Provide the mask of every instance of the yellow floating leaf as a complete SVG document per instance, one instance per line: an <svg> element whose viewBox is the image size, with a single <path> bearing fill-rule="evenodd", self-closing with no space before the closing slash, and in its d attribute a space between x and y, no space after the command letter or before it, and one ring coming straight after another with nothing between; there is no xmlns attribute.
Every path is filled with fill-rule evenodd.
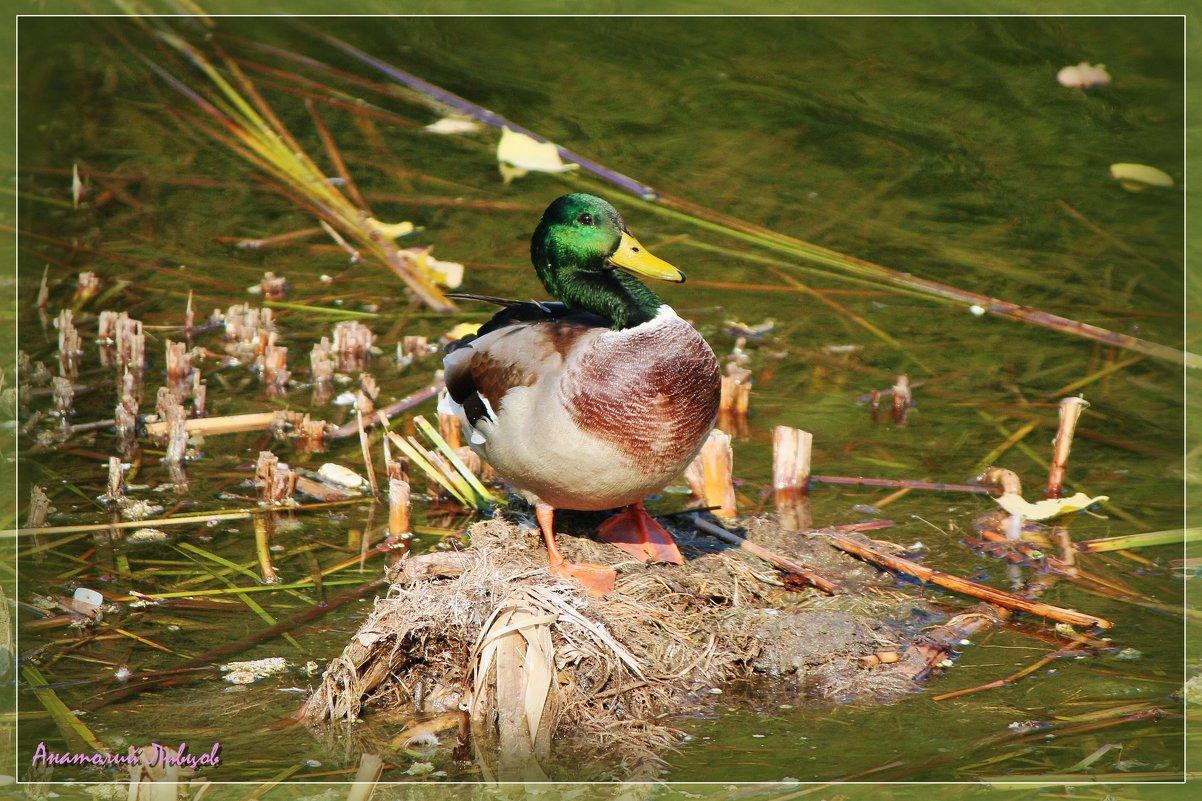
<svg viewBox="0 0 1202 801"><path fill-rule="evenodd" d="M536 172L560 173L577 169L578 165L563 163L555 144L548 142L541 142L529 136L504 127L497 149L497 157L507 181L512 177L520 177L531 171Z"/></svg>
<svg viewBox="0 0 1202 801"><path fill-rule="evenodd" d="M411 234L415 229L413 223L406 221L392 224L384 223L369 216L365 222L373 229L389 239L393 240Z"/></svg>
<svg viewBox="0 0 1202 801"><path fill-rule="evenodd" d="M1095 503L1108 500L1108 496L1089 497L1084 493L1078 493L1068 498L1046 499L1032 504L1016 494L1005 494L995 499L1004 510L1013 515L1018 515L1028 520L1038 521L1050 519L1082 510Z"/></svg>
<svg viewBox="0 0 1202 801"><path fill-rule="evenodd" d="M1171 176L1156 168L1146 165L1130 163L1115 163L1110 166L1110 171L1113 178L1119 181L1121 186L1129 191L1143 191L1147 186L1166 187L1171 187L1175 184Z"/></svg>

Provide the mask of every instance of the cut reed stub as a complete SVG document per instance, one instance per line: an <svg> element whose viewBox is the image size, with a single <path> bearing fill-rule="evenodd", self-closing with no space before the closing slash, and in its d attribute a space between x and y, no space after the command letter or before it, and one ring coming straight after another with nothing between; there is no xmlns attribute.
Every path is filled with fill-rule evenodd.
<svg viewBox="0 0 1202 801"><path fill-rule="evenodd" d="M685 471L686 480L695 496L718 517L733 518L738 514L733 482L733 454L730 436L719 429L714 429L710 433L698 456Z"/></svg>
<svg viewBox="0 0 1202 801"><path fill-rule="evenodd" d="M69 378L56 376L51 380L52 394L52 413L64 420L73 415L74 386Z"/></svg>
<svg viewBox="0 0 1202 801"><path fill-rule="evenodd" d="M813 434L805 431L785 426L778 426L774 428L773 447L773 477L774 503L783 527L793 530L804 530L813 526L809 511L808 496Z"/></svg>
<svg viewBox="0 0 1202 801"><path fill-rule="evenodd" d="M45 526L49 515L54 510L51 506L50 500L47 494L40 486L35 484L31 489L31 495L25 523L25 528L39 528Z"/></svg>
<svg viewBox="0 0 1202 801"><path fill-rule="evenodd" d="M193 371L192 391L193 409L192 417L197 418L201 418L205 416L206 412L207 386L201 380L200 370Z"/></svg>
<svg viewBox="0 0 1202 801"><path fill-rule="evenodd" d="M1053 442L1053 456L1045 494L1046 498L1059 498L1062 490L1067 463L1077 423L1082 412L1090 404L1082 397L1069 397L1061 400L1059 406L1059 427Z"/></svg>
<svg viewBox="0 0 1202 801"><path fill-rule="evenodd" d="M750 370L740 367L734 361L727 364L727 374L721 378L719 412L723 415L746 416L749 410L750 395L752 384Z"/></svg>
<svg viewBox="0 0 1202 801"><path fill-rule="evenodd" d="M119 371L134 371L141 373L145 366L145 336L142 322L129 318L127 314L123 312L118 314L115 323L116 362Z"/></svg>
<svg viewBox="0 0 1202 801"><path fill-rule="evenodd" d="M266 272L260 282L260 289L264 299L274 301L278 301L283 299L287 290L287 279L282 276L277 276L272 272Z"/></svg>
<svg viewBox="0 0 1202 801"><path fill-rule="evenodd" d="M107 486L106 492L100 499L108 503L118 503L125 498L124 467L119 457L109 457L108 463Z"/></svg>
<svg viewBox="0 0 1202 801"><path fill-rule="evenodd" d="M257 460L254 483L259 492L261 505L276 506L295 503L292 497L296 490L298 475L289 469L288 464L282 463L271 451L261 451Z"/></svg>
<svg viewBox="0 0 1202 801"><path fill-rule="evenodd" d="M405 539L411 536L410 485L403 478L391 476L391 469L388 488L389 518L388 533L390 539Z"/></svg>
<svg viewBox="0 0 1202 801"><path fill-rule="evenodd" d="M326 421L312 419L307 412L300 420L294 423L292 433L297 449L302 452L311 453L323 450L325 433L327 429Z"/></svg>
<svg viewBox="0 0 1202 801"><path fill-rule="evenodd" d="M353 372L365 370L375 337L371 330L357 321L342 321L334 326L332 347L338 372Z"/></svg>
<svg viewBox="0 0 1202 801"><path fill-rule="evenodd" d="M270 397L277 397L286 392L291 373L287 368L287 358L288 348L276 345L276 332L270 332L268 336L264 351L261 357L261 364L264 384Z"/></svg>
<svg viewBox="0 0 1202 801"><path fill-rule="evenodd" d="M905 426L907 421L908 411L912 404L911 389L907 375L899 375L891 391L891 412L893 423L898 426Z"/></svg>
<svg viewBox="0 0 1202 801"><path fill-rule="evenodd" d="M458 450L462 447L461 430L461 423L456 415L442 412L438 412L439 433L451 448Z"/></svg>
<svg viewBox="0 0 1202 801"><path fill-rule="evenodd" d="M73 323L73 313L68 309L63 309L55 319L53 324L58 331L58 341L60 374L70 379L74 379L78 371L78 362L83 353L81 339Z"/></svg>
<svg viewBox="0 0 1202 801"><path fill-rule="evenodd" d="M195 317L193 305L193 295L192 290L189 290L187 302L185 311L183 329L186 341L191 344L192 339Z"/></svg>
<svg viewBox="0 0 1202 801"><path fill-rule="evenodd" d="M245 304L235 304L227 309L223 319L225 332L225 350L241 361L255 361L266 349L269 335L275 331L272 309L268 308L262 309L252 308Z"/></svg>
<svg viewBox="0 0 1202 801"><path fill-rule="evenodd" d="M187 455L188 435L186 424L186 413L182 406L177 404L168 408L164 420L167 424L168 430L166 452L164 459L168 464L181 465Z"/></svg>
<svg viewBox="0 0 1202 801"><path fill-rule="evenodd" d="M174 342L166 339L165 347L166 369L168 381L173 384L182 386L190 379L192 371L192 354L188 349L187 342ZM183 394L181 389L179 394Z"/></svg>

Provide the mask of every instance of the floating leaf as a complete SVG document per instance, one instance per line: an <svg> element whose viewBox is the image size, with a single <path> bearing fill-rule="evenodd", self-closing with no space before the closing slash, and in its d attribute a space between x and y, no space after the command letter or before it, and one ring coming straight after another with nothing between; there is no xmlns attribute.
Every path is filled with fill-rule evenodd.
<svg viewBox="0 0 1202 801"><path fill-rule="evenodd" d="M1028 520L1040 521L1050 519L1082 510L1095 503L1108 500L1108 496L1090 497L1083 493L1078 493L1069 498L1047 499L1034 503L1028 502L1016 494L1005 494L995 499L1002 508L1012 515L1019 515Z"/></svg>
<svg viewBox="0 0 1202 801"><path fill-rule="evenodd" d="M1130 163L1115 163L1110 166L1110 171L1113 178L1119 181L1121 186L1126 190L1134 192L1143 191L1147 186L1164 187L1171 187L1175 184L1171 176L1156 168L1146 165Z"/></svg>
<svg viewBox="0 0 1202 801"><path fill-rule="evenodd" d="M1078 65L1064 67L1057 73L1057 81L1064 86L1074 88L1087 88L1111 83L1111 77L1103 64L1091 65L1087 62L1082 62Z"/></svg>
<svg viewBox="0 0 1202 801"><path fill-rule="evenodd" d="M459 287L462 283L464 272L464 265L460 263L435 259L431 254L432 247L408 249L414 254L416 264L427 273L429 277L441 285L453 289Z"/></svg>
<svg viewBox="0 0 1202 801"><path fill-rule="evenodd" d="M507 183L514 177L521 177L531 171L536 172L561 173L577 169L578 165L564 163L561 158L557 146L549 142L542 142L522 133L514 131L506 127L502 129L502 135L498 144L497 157L502 173Z"/></svg>
<svg viewBox="0 0 1202 801"><path fill-rule="evenodd" d="M471 133L480 130L481 125L468 117L460 115L450 115L424 127L425 132L445 135Z"/></svg>

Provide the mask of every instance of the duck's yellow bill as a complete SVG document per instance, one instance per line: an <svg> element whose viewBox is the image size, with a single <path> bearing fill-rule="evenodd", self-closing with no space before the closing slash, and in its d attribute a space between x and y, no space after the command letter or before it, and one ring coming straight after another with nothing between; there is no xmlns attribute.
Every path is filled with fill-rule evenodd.
<svg viewBox="0 0 1202 801"><path fill-rule="evenodd" d="M618 248L608 259L615 266L645 277L674 282L685 282L685 277L683 273L667 262L651 254L629 233L623 232Z"/></svg>

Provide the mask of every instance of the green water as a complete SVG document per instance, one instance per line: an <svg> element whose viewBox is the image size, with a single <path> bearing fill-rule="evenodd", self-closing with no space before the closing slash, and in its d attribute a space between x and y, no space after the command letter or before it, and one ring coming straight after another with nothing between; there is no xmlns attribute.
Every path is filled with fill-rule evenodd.
<svg viewBox="0 0 1202 801"><path fill-rule="evenodd" d="M1111 162L1148 163L1183 181L1181 22L1171 19L528 19L323 20L320 28L662 192L868 262L1182 348L1184 233L1181 190L1126 192L1107 174ZM747 345L755 381L750 422L734 446L744 512L759 508L771 478L771 428L782 423L813 431L815 473L965 482L985 456L1028 422L1037 427L995 462L1018 472L1033 499L1045 477L1059 394L1080 378L1091 406L1082 419L1068 475L1071 488L1109 497L1114 506L1073 522L1075 539L1180 527L1184 485L1198 455L1184 450L1182 368L1064 334L861 282L658 213L591 177L533 175L504 186L495 168L495 132L440 138L378 118L370 129L342 108L319 105L351 173L379 219L418 224L414 242L467 265L466 292L543 297L526 257L529 233L548 200L575 187L607 195L648 248L687 271L690 284L655 288L724 355L735 345L727 321L776 322L769 336ZM95 314L116 307L152 326L179 326L189 290L199 314L257 299L244 291L268 269L289 279L288 301L364 311L384 353L372 366L387 401L427 384L435 358L398 371L389 356L400 335L440 336L454 321L420 313L405 298L401 284L376 265L356 264L321 236L251 252L231 246L236 238L273 236L315 224L196 127L197 113L121 48L116 33L159 59L133 25L33 18L20 26L20 348L54 368L55 332L31 311L44 266L50 264L50 314L70 303L76 275L90 269L103 278L102 296L77 312L85 349L76 421L110 418L114 387L96 359ZM1120 743L1085 772L1182 772L1181 682L1186 661L1182 617L1103 597L1064 580L1042 599L1114 620L1113 651L1088 659L1062 659L1013 686L937 703L930 696L1010 675L1055 647L1008 630L975 639L946 673L894 706L798 702L789 709L717 708L717 717L679 721L693 739L670 757L672 781L828 781L855 775L928 782L1064 772L1105 744ZM264 781L300 764L289 779L346 780L359 755L330 752L305 734L264 728L296 707L310 678L299 674L232 693L213 678L113 705L83 718L104 741L222 742L224 763L213 779ZM897 524L876 535L901 544L923 543L926 564L1006 588L1007 567L959 544L991 502L980 496L912 492L871 513L891 489L818 486L812 496L816 526L887 516ZM184 513L247 505L255 490L246 486L255 453L268 446L293 466L360 462L356 443L305 456L261 433L209 438L204 459L189 463L186 495L153 492L168 476L149 447L137 478L143 496ZM382 81L285 21L221 19L217 30L304 147L329 165L301 98L278 90L296 66L249 43L270 43ZM22 499L35 481L50 491L57 524L97 521L112 433L103 429L42 453L22 439ZM97 687L76 684L127 663L135 672L167 667L179 659L123 638L93 643L43 669L68 705L85 705ZM312 406L307 388L272 401L245 369L205 360L210 416L291 407L342 424L348 407ZM1157 703L1170 717L1015 745L986 744L1014 723L1083 713L1121 700ZM1177 547L1085 562L1155 603L1179 608L1185 595ZM179 630L141 623L138 632L189 656L267 625L245 610L220 616L180 613ZM295 631L302 651L276 639L238 656L326 660L338 654L369 602L360 601ZM362 505L302 516L305 527L279 532L279 544L346 546L348 528L380 536L385 515ZM95 541L88 537L20 561L18 600L62 589ZM295 379L304 380L309 347L332 328L332 318L279 309L277 319ZM903 372L920 385L907 426L874 421L860 398ZM236 522L181 530L182 538L238 563L254 563L253 527ZM32 694L20 694L19 767L39 741L63 743ZM1086 93L1057 85L1056 70L1083 60L1105 63L1115 83ZM411 100L341 83L343 90L420 126L439 115ZM108 188L112 201L70 209L71 164L109 176L88 187L92 201ZM170 329L148 328L147 395L152 405ZM184 560L167 546L118 546L94 560ZM261 592L255 597L278 620L300 612L312 600ZM307 558L286 553L279 570L293 580L310 574ZM64 635L22 631L22 654ZM220 352L220 336L208 332L197 341ZM942 592L916 589L947 604L964 603ZM655 508L672 512L679 496L666 495ZM460 779L472 771L439 764Z"/></svg>

